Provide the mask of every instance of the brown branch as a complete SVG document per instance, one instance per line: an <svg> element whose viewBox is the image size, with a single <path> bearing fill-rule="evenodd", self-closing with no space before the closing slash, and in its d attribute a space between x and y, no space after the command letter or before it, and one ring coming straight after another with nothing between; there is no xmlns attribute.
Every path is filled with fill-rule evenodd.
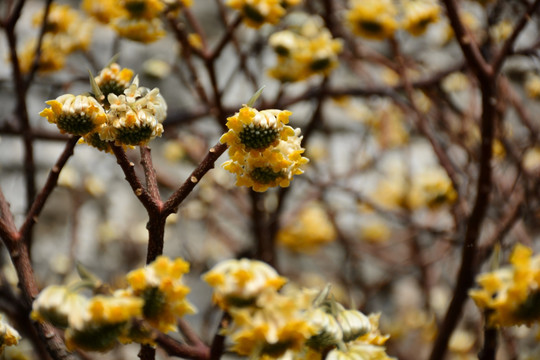
<svg viewBox="0 0 540 360"><path fill-rule="evenodd" d="M218 143L210 149L206 156L195 170L190 175L178 190L170 196L170 198L163 204L163 213L165 217L176 212L178 207L187 196L189 195L196 185L209 170L213 168L216 160L227 150L227 144Z"/></svg>
<svg viewBox="0 0 540 360"><path fill-rule="evenodd" d="M468 65L479 78L481 80L489 76L494 73L491 66L486 62L473 36L461 20L456 0L442 0L446 8L447 15L456 38Z"/></svg>
<svg viewBox="0 0 540 360"><path fill-rule="evenodd" d="M443 358L448 346L448 342L460 318L464 304L468 297L467 293L473 282L476 271L475 260L478 240L482 223L485 217L489 201L489 195L492 185L491 172L492 174L491 164L496 112L496 108L493 99L496 99L496 77L490 77L485 81L480 81L482 94L482 108L481 129L482 139L480 153L479 174L476 186L476 197L471 215L467 218L465 234L462 247L461 262L455 287L454 294L441 325L430 356L429 360L439 360Z"/></svg>
<svg viewBox="0 0 540 360"><path fill-rule="evenodd" d="M495 73L499 72L499 71L509 54L513 52L513 48L517 39L528 22L530 21L531 17L540 5L540 0L536 0L531 4L530 4L526 12L522 16L515 26L512 33L506 40L499 52L495 57L492 63L492 68Z"/></svg>
<svg viewBox="0 0 540 360"><path fill-rule="evenodd" d="M134 170L134 164L128 160L126 153L122 147L117 145L111 144L111 147L117 159L117 163L119 164L123 171L126 179L130 185L134 193L142 204L147 209L148 213L154 213L160 209L160 205L144 187L141 183Z"/></svg>
<svg viewBox="0 0 540 360"><path fill-rule="evenodd" d="M77 144L79 137L77 136L72 136L67 142L63 151L53 167L51 169L47 179L43 187L38 195L31 205L30 209L27 214L24 222L20 229L21 237L26 240L29 236L32 229L45 205L47 200L56 186L60 172L73 154L75 145Z"/></svg>
<svg viewBox="0 0 540 360"><path fill-rule="evenodd" d="M181 344L176 340L165 334L159 333L156 337L156 343L162 348L166 351L169 356L175 356L187 359L202 360L206 360L210 358L210 349L205 345L201 343L194 345Z"/></svg>
<svg viewBox="0 0 540 360"><path fill-rule="evenodd" d="M140 146L141 164L144 170L146 181L146 187L148 191L156 203L161 204L161 198L158 187L156 171L153 165L151 154L151 149L147 146Z"/></svg>

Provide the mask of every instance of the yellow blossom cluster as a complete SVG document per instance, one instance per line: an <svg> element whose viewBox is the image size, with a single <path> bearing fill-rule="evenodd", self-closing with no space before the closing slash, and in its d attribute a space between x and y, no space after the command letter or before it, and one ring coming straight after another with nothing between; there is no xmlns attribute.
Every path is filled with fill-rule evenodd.
<svg viewBox="0 0 540 360"><path fill-rule="evenodd" d="M3 351L6 346L12 346L17 345L21 337L17 331L11 326L7 323L2 320L2 316L0 314L0 355L2 355Z"/></svg>
<svg viewBox="0 0 540 360"><path fill-rule="evenodd" d="M58 5L53 3L48 14L43 38L40 50L40 57L37 65L37 69L40 73L44 73L57 71L63 68L65 64L66 56L76 51L87 51L90 45L94 26L93 22L82 17L78 11L73 9L68 5ZM19 65L22 73L27 73L31 70L37 54L37 39L30 39L24 46L19 55ZM37 27L42 27L44 14L42 10L33 17L33 24Z"/></svg>
<svg viewBox="0 0 540 360"><path fill-rule="evenodd" d="M192 5L192 0L84 0L81 6L88 14L100 22L109 25L117 32L119 36L135 41L143 43L150 43L158 40L165 36L166 32L161 17L165 12L177 9L181 7L188 7Z"/></svg>
<svg viewBox="0 0 540 360"><path fill-rule="evenodd" d="M282 111L274 109L259 111L246 105L239 112L227 119L228 132L221 137L220 141L229 145L229 152L230 160L224 163L224 168L237 176L236 186L250 186L254 191L263 192L270 187L280 186L287 187L294 176L303 173L301 166L307 163L308 159L302 156L304 150L301 145L300 129L294 129L287 125L291 112L286 110Z"/></svg>
<svg viewBox="0 0 540 360"><path fill-rule="evenodd" d="M166 257L160 256L152 263L144 268L135 270L129 273L127 277L130 287L128 290L133 295L144 299L143 315L150 325L163 332L173 331L177 331L176 319L185 315L190 314L195 312L195 307L185 298L191 289L183 283L182 277L189 271L189 263L179 258L173 261Z"/></svg>
<svg viewBox="0 0 540 360"><path fill-rule="evenodd" d="M258 29L259 28L266 23L276 25L285 14L288 7L298 4L301 0L228 0L227 5L232 8L241 12L244 21L247 26Z"/></svg>
<svg viewBox="0 0 540 360"><path fill-rule="evenodd" d="M518 243L513 250L509 260L510 264L493 271L478 275L476 281L481 288L471 290L469 294L478 307L486 311L487 321L490 326L497 326L530 325L540 320L540 255L532 256L532 249Z"/></svg>
<svg viewBox="0 0 540 360"><path fill-rule="evenodd" d="M342 49L342 43L340 39L334 39L329 30L325 27L321 18L312 16L306 19L300 27L273 33L269 39L269 44L274 50L277 56L277 65L269 70L269 75L283 82L294 82L303 80L318 74L328 75L338 64L338 55Z"/></svg>
<svg viewBox="0 0 540 360"><path fill-rule="evenodd" d="M437 1L433 0L406 0L401 3L403 9L398 9L392 0L350 0L350 8L347 14L347 18L352 30L356 35L373 40L382 40L392 37L400 27L414 36L422 35L427 29L429 25L438 21L440 16L441 9ZM399 15L401 12L401 19Z"/></svg>
<svg viewBox="0 0 540 360"><path fill-rule="evenodd" d="M446 204L453 204L457 198L457 193L452 184L450 179L443 169L439 168L430 168L415 174L411 177L407 178L405 174L398 173L386 178L379 182L376 189L371 195L373 202L384 208L391 209L403 209L412 210L425 207L432 209L437 209Z"/></svg>
<svg viewBox="0 0 540 360"><path fill-rule="evenodd" d="M267 264L254 260L240 259L242 260L227 260L218 264L202 277L214 288L214 302L229 313L233 321L224 331L232 343L231 350L241 355L262 359L308 359L321 360L324 354L340 351L352 354L356 352L367 359L391 359L386 354L383 345L388 338L378 330L379 315L365 316L361 311L346 309L329 295L329 287L320 292L312 289L299 289L294 286L281 288L286 279L279 276L275 270ZM379 357L366 357L376 353Z"/></svg>
<svg viewBox="0 0 540 360"><path fill-rule="evenodd" d="M299 214L295 217L287 224L279 230L277 237L279 243L291 250L297 252L311 253L315 251L320 247L335 240L337 235L335 228L321 203L316 202L312 202L302 209Z"/></svg>
<svg viewBox="0 0 540 360"><path fill-rule="evenodd" d="M153 342L152 328L164 332L176 330L177 318L196 310L185 298L190 289L182 283L182 277L189 269L189 264L182 259L170 260L162 255L146 267L132 271L127 275L128 287L124 289L119 289L109 294L99 294L89 297L83 295L78 291L82 288L96 285L82 281L71 286L49 286L42 291L33 303L32 318L39 321L46 321L59 328L65 328L66 345L70 349L81 349L91 351L107 351L114 347L119 341L123 343L136 342L146 344Z"/></svg>
<svg viewBox="0 0 540 360"><path fill-rule="evenodd" d="M132 146L144 145L157 136L161 136L163 129L162 123L166 116L167 106L158 88L151 89L140 87L137 77L129 84L134 72L129 69L121 69L118 64L113 63L103 70L93 81L94 87L92 95L78 95L66 94L45 103L51 106L43 110L40 115L47 118L50 123L56 124L61 132L82 136L85 142L101 150L106 151L110 150L110 143Z"/></svg>

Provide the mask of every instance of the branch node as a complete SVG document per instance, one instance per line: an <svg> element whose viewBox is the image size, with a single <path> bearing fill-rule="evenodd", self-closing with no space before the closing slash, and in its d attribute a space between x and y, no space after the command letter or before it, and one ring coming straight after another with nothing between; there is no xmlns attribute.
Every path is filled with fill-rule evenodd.
<svg viewBox="0 0 540 360"><path fill-rule="evenodd" d="M143 192L143 189L141 188L139 188L135 190L136 197L137 196L141 196Z"/></svg>
<svg viewBox="0 0 540 360"><path fill-rule="evenodd" d="M198 181L197 177L193 176L192 175L190 179L192 183L197 183Z"/></svg>

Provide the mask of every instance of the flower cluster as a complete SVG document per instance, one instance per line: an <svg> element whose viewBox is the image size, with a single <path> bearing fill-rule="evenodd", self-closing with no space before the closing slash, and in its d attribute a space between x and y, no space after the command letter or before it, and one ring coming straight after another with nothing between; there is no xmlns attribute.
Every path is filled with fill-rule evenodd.
<svg viewBox="0 0 540 360"><path fill-rule="evenodd" d="M323 206L320 203L314 202L309 204L301 210L299 214L290 221L290 223L281 228L277 236L278 242L293 251L310 253L316 250L321 246L336 240L336 231Z"/></svg>
<svg viewBox="0 0 540 360"><path fill-rule="evenodd" d="M186 7L191 6L192 0L177 0L171 1L159 0L84 0L81 7L90 15L102 23L110 26L117 32L119 36L135 41L143 43L150 43L158 40L165 36L166 32L160 16L166 12L182 6Z"/></svg>
<svg viewBox="0 0 540 360"><path fill-rule="evenodd" d="M244 23L250 27L258 29L259 28L266 23L272 24L276 25L285 14L288 7L298 4L302 0L228 0L227 5L232 8L241 12Z"/></svg>
<svg viewBox="0 0 540 360"><path fill-rule="evenodd" d="M56 71L64 68L66 56L76 51L87 51L91 42L93 30L93 23L90 21L80 16L79 12L66 5L62 5L52 4L47 19L45 27L45 33L42 41L37 71L43 73ZM28 73L31 69L34 62L34 58L36 54L37 40L32 38L24 46L19 55L19 60L20 68L23 73ZM33 24L37 27L41 27L44 15L42 10L33 17Z"/></svg>
<svg viewBox="0 0 540 360"><path fill-rule="evenodd" d="M308 17L299 28L289 30L285 30L274 33L269 39L269 43L277 55L278 61L277 65L269 70L269 75L283 82L294 82L303 80L313 75L320 74L328 75L338 64L337 56L342 51L342 42L337 39L333 39L331 34L319 17Z"/></svg>
<svg viewBox="0 0 540 360"><path fill-rule="evenodd" d="M479 308L486 310L487 321L490 326L509 326L525 324L529 325L540 320L540 256L532 256L532 250L518 243L513 250L509 260L510 264L496 270L478 275L476 281L481 288L471 290L469 294Z"/></svg>
<svg viewBox="0 0 540 360"><path fill-rule="evenodd" d="M179 258L173 261L164 256L160 256L151 264L144 268L135 270L129 273L127 277L130 287L128 291L135 296L144 299L143 315L150 325L163 332L173 331L177 331L176 322L176 318L196 312L194 306L185 299L190 290L183 282L181 277L189 271L189 263Z"/></svg>
<svg viewBox="0 0 540 360"><path fill-rule="evenodd" d="M403 1L402 19L398 19L398 10L392 0L350 0L350 9L347 14L348 21L354 33L359 36L373 40L383 40L391 37L398 28L402 28L414 36L422 35L427 29L429 25L438 21L441 10L437 2L433 0L407 0Z"/></svg>
<svg viewBox="0 0 540 360"><path fill-rule="evenodd" d="M231 350L241 355L264 359L322 359L324 354L328 353L335 357L340 353L352 354L357 353L371 360L370 354L378 354L377 359L390 359L386 354L383 345L389 336L383 336L378 329L379 315L366 316L359 311L346 309L329 296L329 287L321 292L309 289L298 289L294 287L280 288L286 280L279 276L269 265L253 260L226 260L217 265L203 277L214 289L214 301L231 315L232 323L223 331L232 341Z"/></svg>
<svg viewBox="0 0 540 360"><path fill-rule="evenodd" d="M17 331L11 326L3 321L0 314L0 355L2 355L3 351L6 346L12 346L17 345L21 337Z"/></svg>
<svg viewBox="0 0 540 360"><path fill-rule="evenodd" d="M237 176L236 185L252 187L254 191L263 192L270 187L280 186L287 187L294 176L303 173L301 166L307 163L308 159L302 156L304 150L301 145L300 129L295 129L286 125L292 112L272 109L259 111L246 105L238 113L227 119L228 132L221 137L220 141L229 145L229 152L230 160L224 163L224 168Z"/></svg>
<svg viewBox="0 0 540 360"><path fill-rule="evenodd" d="M77 283L73 286L49 286L41 292L33 304L32 318L39 321L46 321L57 327L65 329L66 344L69 349L80 349L92 351L107 351L114 347L118 341L123 343L136 342L146 344L153 342L152 328L165 332L176 329L177 318L189 313L193 313L196 309L184 298L190 289L182 283L182 277L189 269L189 265L181 259L171 260L162 256L146 267L132 271L127 275L128 287L124 289L119 289L109 294L99 294L89 297L82 295L78 290L87 285L95 286L95 284ZM103 285L97 289L103 290Z"/></svg>
<svg viewBox="0 0 540 360"><path fill-rule="evenodd" d="M139 86L137 77L129 84L134 73L129 69L121 69L118 64L112 64L100 72L94 80L95 87L93 96L89 95L77 95L67 94L46 102L51 107L43 110L40 115L47 118L50 123L56 124L61 132L82 136L85 142L103 151L108 151L110 142L120 145L136 146L144 145L157 136L161 136L163 129L161 123L166 117L167 106L157 87L152 90Z"/></svg>

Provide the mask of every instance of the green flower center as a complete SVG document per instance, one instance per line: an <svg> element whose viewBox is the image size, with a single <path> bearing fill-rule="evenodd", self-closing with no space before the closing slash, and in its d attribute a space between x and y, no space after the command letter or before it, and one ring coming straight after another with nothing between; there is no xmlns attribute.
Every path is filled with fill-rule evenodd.
<svg viewBox="0 0 540 360"><path fill-rule="evenodd" d="M282 355L291 347L292 343L292 341L282 341L272 344L268 344L270 343L265 344L262 350L262 354L267 354L273 357L278 357Z"/></svg>
<svg viewBox="0 0 540 360"><path fill-rule="evenodd" d="M62 114L57 117L57 126L61 131L69 133L75 135L83 135L87 134L93 130L96 126L91 117L86 114L82 113L80 114Z"/></svg>
<svg viewBox="0 0 540 360"><path fill-rule="evenodd" d="M318 59L312 62L310 65L311 70L316 71L321 71L329 67L329 66L331 62L329 58L321 58L323 59Z"/></svg>
<svg viewBox="0 0 540 360"><path fill-rule="evenodd" d="M531 321L540 318L540 291L535 291L529 295L525 301L516 309L515 316L519 319L526 321Z"/></svg>
<svg viewBox="0 0 540 360"><path fill-rule="evenodd" d="M124 323L118 323L116 324L110 324L89 326L81 331L73 331L72 335L72 339L75 344L83 350L98 351L106 351L111 349L116 344L118 336L121 335L123 329Z"/></svg>
<svg viewBox="0 0 540 360"><path fill-rule="evenodd" d="M121 84L114 80L112 80L100 85L99 87L101 91L104 95L105 96L105 100L107 99L107 95L112 93L118 96L119 95L123 94L125 89L126 89L126 86Z"/></svg>
<svg viewBox="0 0 540 360"><path fill-rule="evenodd" d="M261 168L256 168L252 171L250 172L249 176L256 182L263 184L267 184L271 183L277 179L282 177L284 176L282 172L274 172L271 167L259 167Z"/></svg>
<svg viewBox="0 0 540 360"><path fill-rule="evenodd" d="M143 313L145 317L150 319L158 317L162 312L166 304L166 300L163 292L157 287L149 287L144 290L142 296L144 300Z"/></svg>
<svg viewBox="0 0 540 360"><path fill-rule="evenodd" d="M121 143L126 145L137 146L146 143L151 137L153 131L153 127L149 125L139 127L126 127L117 129L116 140Z"/></svg>
<svg viewBox="0 0 540 360"><path fill-rule="evenodd" d="M358 22L358 26L365 31L369 33L376 34L382 33L383 27L379 22L367 20L362 20Z"/></svg>
<svg viewBox="0 0 540 360"><path fill-rule="evenodd" d="M126 10L131 14L135 16L142 16L146 9L146 5L145 1L130 1L125 4L125 6Z"/></svg>
<svg viewBox="0 0 540 360"><path fill-rule="evenodd" d="M250 5L246 4L243 8L243 12L246 17L252 20L257 23L260 23L264 22L265 18L258 10Z"/></svg>
<svg viewBox="0 0 540 360"><path fill-rule="evenodd" d="M246 146L247 150L254 149L258 150L262 150L266 148L272 144L278 139L279 133L278 129L272 128L267 128L255 125L251 126L244 126L242 130L239 134L240 142Z"/></svg>
<svg viewBox="0 0 540 360"><path fill-rule="evenodd" d="M278 45L274 47L274 51L280 56L287 57L289 56L290 52L289 48L286 47L282 45Z"/></svg>
<svg viewBox="0 0 540 360"><path fill-rule="evenodd" d="M110 147L110 146L109 142L105 141L102 140L97 132L93 132L86 136L85 137L84 139L86 143L96 148L101 151L109 151Z"/></svg>

